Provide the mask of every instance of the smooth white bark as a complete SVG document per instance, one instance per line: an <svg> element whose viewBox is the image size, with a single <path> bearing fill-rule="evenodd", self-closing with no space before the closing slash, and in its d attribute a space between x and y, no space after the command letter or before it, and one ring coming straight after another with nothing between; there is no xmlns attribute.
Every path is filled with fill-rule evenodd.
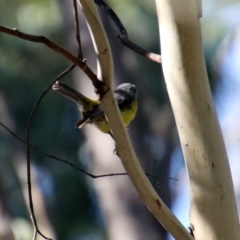
<svg viewBox="0 0 240 240"><path fill-rule="evenodd" d="M126 170L132 182L139 194L142 200L149 209L167 230L173 235L175 239L192 239L192 237L159 197L146 176L137 158L133 149L124 124L115 100L113 92L112 89L106 93L102 100L102 104L116 143L116 148L117 152L120 157L124 167ZM81 4L92 35L96 52L98 55L104 53L111 53L106 35L99 18L94 2L91 0L79 0L80 4ZM99 66L103 66L101 69L101 74L100 78L111 88L113 80L112 71L113 70L111 55L104 54L102 57L98 57L100 64ZM100 46L104 51L100 50Z"/></svg>
<svg viewBox="0 0 240 240"><path fill-rule="evenodd" d="M236 204L230 170L223 140L215 110L212 98L207 75L203 51L200 25L199 18L201 14L201 9L198 1L188 0L179 1L175 0L156 0L160 29L163 70L167 88L174 113L182 147L188 171L190 183L191 197L190 221L194 227L194 235L196 240L228 240L240 240L239 225Z"/></svg>

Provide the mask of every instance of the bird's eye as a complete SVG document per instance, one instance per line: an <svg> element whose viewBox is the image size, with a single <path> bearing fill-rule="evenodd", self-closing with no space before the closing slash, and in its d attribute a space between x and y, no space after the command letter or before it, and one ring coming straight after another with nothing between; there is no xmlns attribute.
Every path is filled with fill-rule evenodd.
<svg viewBox="0 0 240 240"><path fill-rule="evenodd" d="M131 89L132 92L136 92L137 90L135 86L132 86Z"/></svg>

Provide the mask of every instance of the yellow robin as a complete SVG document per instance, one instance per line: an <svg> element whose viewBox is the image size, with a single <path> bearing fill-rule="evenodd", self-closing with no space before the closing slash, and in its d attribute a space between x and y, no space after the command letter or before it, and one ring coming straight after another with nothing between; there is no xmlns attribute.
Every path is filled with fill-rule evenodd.
<svg viewBox="0 0 240 240"><path fill-rule="evenodd" d="M58 81L53 84L52 89L73 101L77 103L81 112L83 116L82 120L76 123L76 128L81 128L89 123L94 125L101 131L105 133L112 135L107 121L103 112L101 102L98 100L93 100L88 98L72 88L65 84ZM125 125L128 126L135 116L137 111L137 90L136 86L130 83L123 83L116 88L114 92L117 103L123 118Z"/></svg>

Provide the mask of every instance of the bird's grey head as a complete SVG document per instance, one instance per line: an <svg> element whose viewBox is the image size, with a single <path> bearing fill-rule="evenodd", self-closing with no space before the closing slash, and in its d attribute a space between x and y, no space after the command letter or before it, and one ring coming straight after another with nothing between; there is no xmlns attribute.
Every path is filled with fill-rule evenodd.
<svg viewBox="0 0 240 240"><path fill-rule="evenodd" d="M129 94L130 94L135 98L133 99L137 99L137 89L135 85L130 83L122 83L124 84L120 84L116 89L115 92L120 93L124 93L122 92Z"/></svg>

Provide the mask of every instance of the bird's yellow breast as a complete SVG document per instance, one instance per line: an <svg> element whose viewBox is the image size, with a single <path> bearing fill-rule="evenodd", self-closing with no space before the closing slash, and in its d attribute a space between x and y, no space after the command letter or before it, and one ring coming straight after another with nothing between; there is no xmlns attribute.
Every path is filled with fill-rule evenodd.
<svg viewBox="0 0 240 240"><path fill-rule="evenodd" d="M122 113L123 120L126 126L128 126L130 123L135 117L137 110L137 101L135 101L137 100L133 101L131 105L121 110L121 115Z"/></svg>
<svg viewBox="0 0 240 240"><path fill-rule="evenodd" d="M137 110L137 101L135 100L128 106L122 109L120 109L123 120L127 127L134 118L136 114ZM95 119L91 122L93 124L101 131L105 133L109 133L110 131L109 125L108 124L104 115L102 115Z"/></svg>

